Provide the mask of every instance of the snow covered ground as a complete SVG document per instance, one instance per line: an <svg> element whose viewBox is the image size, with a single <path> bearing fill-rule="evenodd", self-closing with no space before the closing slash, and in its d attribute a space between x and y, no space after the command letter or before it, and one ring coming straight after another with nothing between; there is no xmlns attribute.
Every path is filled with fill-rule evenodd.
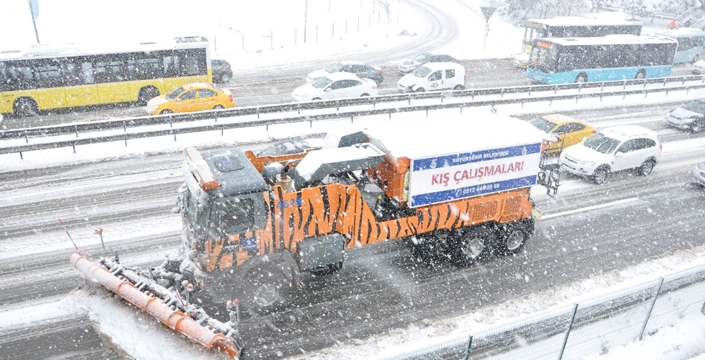
<svg viewBox="0 0 705 360"><path fill-rule="evenodd" d="M303 355L299 359L357 359L362 350L367 354L392 354L413 344L432 343L442 337L495 325L557 306L574 303L589 296L594 296L655 279L676 271L705 264L705 249L697 248L616 272L592 276L584 281L476 310L467 316L428 324L423 328L410 328L349 343L314 354ZM124 24L142 24L131 29L135 33L147 31L162 35L183 35L175 29L191 31L199 27L185 29L176 25L224 24L225 29L237 22L244 30L247 16L228 23L229 17L225 16L214 22L209 19L213 11L184 10L186 1L151 1L147 3L134 0L124 0L118 8L108 9L105 3L98 8L90 0L65 0L60 2L40 2L39 32L43 40L67 42L110 39L102 32L84 30L97 27L126 29ZM116 310L113 300L94 297L91 303L78 300L79 296L73 294L67 298L49 299L45 304L35 305L29 317L23 307L4 309L2 328L13 328L38 319L59 316L76 311L77 306L97 321L101 330L130 355L140 359L174 358L187 359L209 358L213 354L196 347L183 348L181 339L162 327L147 324L130 310ZM331 43L301 44L257 51L236 51L220 53L240 67L282 63L293 59L320 58L344 51L362 51L366 48L387 46L392 43L408 42L410 37L393 35L404 29L410 32L422 32L424 27L421 14L410 14L401 3L398 19L392 16L392 24L375 28ZM483 47L484 24L474 1L441 1L432 2L458 16L464 35L438 51L451 53L460 59L506 57L518 52L522 31L496 17L492 21L484 52L477 50ZM705 359L705 321L701 318L688 318L640 341L609 349L607 354L585 354L589 359ZM116 157L131 157L146 153L180 151L185 145L215 143L205 135L184 136L179 142L150 140L126 148L120 144L102 144L79 149L79 155L73 155L68 148L52 152L61 154L55 157L39 152L26 154L24 161L7 155L0 158L0 171L39 167L60 162L78 163ZM35 41L26 0L5 0L0 15L0 34L13 33L12 41L3 40L2 48L13 48ZM270 140L277 134L254 131L241 131L238 141ZM179 225L166 221L151 231L171 231ZM214 6L225 6L227 14L239 13L224 1L213 1ZM144 337L149 337L153 345L149 348L137 346ZM320 14L326 2L310 0L309 7L318 6ZM133 332L115 331L117 327L143 330ZM98 239L94 236L77 240L95 243ZM294 16L281 18L280 24L287 23ZM221 30L210 27L208 31L214 34ZM311 131L326 131L325 125ZM71 246L61 239L61 246ZM126 10L128 6L139 10ZM115 36L125 35L114 31Z"/></svg>

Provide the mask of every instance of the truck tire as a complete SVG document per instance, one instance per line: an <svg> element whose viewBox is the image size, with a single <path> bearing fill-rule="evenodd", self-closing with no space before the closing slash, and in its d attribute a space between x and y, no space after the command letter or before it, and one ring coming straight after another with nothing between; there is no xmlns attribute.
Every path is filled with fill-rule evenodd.
<svg viewBox="0 0 705 360"><path fill-rule="evenodd" d="M468 266L485 257L489 254L491 245L496 238L496 233L493 228L485 226L477 226L464 229L459 232L456 241L453 254L453 259L456 264L463 266Z"/></svg>
<svg viewBox="0 0 705 360"><path fill-rule="evenodd" d="M523 222L515 222L503 225L501 228L501 233L499 241L497 244L496 249L497 253L504 256L518 253L529 239L531 235L531 231Z"/></svg>
<svg viewBox="0 0 705 360"><path fill-rule="evenodd" d="M451 246L447 244L452 237L451 231L442 230L426 234L417 236L419 240L416 243L412 242L407 243L413 258L416 263L433 266L442 263L448 259Z"/></svg>
<svg viewBox="0 0 705 360"><path fill-rule="evenodd" d="M264 314L284 308L288 303L291 291L291 281L289 277L284 274L282 270L274 266L257 266L249 271L244 279L244 300L246 305L250 307L256 312L260 314Z"/></svg>

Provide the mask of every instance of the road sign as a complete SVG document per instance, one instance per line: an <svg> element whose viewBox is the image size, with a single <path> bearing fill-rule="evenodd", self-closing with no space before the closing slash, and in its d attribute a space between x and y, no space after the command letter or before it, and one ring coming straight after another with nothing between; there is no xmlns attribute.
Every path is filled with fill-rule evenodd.
<svg viewBox="0 0 705 360"><path fill-rule="evenodd" d="M486 21L491 17L496 9L495 7L481 7L481 10L484 16Z"/></svg>

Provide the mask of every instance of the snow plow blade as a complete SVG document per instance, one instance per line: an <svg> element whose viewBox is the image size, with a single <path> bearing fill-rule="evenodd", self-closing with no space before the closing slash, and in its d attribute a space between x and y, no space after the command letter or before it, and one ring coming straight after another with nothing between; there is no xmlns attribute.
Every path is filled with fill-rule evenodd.
<svg viewBox="0 0 705 360"><path fill-rule="evenodd" d="M203 310L190 304L180 307L175 305L176 297L168 297L175 293L156 284L149 284L135 279L136 274L118 264L105 263L103 259L97 263L77 253L73 253L70 258L71 264L82 273L85 279L99 284L123 298L136 307L144 311L155 318L168 327L209 349L218 349L237 359L239 350L232 336L213 331L218 330L226 333L230 326L207 316ZM156 296L154 292L167 294L167 299ZM150 279L140 279L148 281ZM196 319L191 315L195 315Z"/></svg>

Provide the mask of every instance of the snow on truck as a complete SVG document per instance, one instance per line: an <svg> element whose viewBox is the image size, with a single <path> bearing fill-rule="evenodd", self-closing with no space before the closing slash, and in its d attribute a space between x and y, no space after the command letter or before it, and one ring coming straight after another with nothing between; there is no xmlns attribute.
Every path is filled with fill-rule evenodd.
<svg viewBox="0 0 705 360"><path fill-rule="evenodd" d="M555 167L543 166L544 135L525 121L495 116L480 120L466 116L403 127L373 129L341 135L329 134L322 149L294 155L257 157L253 152L236 149L201 151L194 148L185 148L185 181L179 191L178 210L183 220L182 251L159 266L145 271L127 268L114 259L105 258L93 261L79 253L72 255L71 261L87 278L95 280L180 333L207 347L220 349L236 357L242 345L232 300L236 299L255 312L264 313L284 307L306 273L322 270L335 271L343 267L346 249L397 239L406 240L415 256L427 261L439 256L462 265L471 264L491 252L506 255L518 252L533 233L535 212L529 188L538 183L556 192L558 176ZM209 316L196 302L195 297L216 303L227 300L231 318L224 322Z"/></svg>

